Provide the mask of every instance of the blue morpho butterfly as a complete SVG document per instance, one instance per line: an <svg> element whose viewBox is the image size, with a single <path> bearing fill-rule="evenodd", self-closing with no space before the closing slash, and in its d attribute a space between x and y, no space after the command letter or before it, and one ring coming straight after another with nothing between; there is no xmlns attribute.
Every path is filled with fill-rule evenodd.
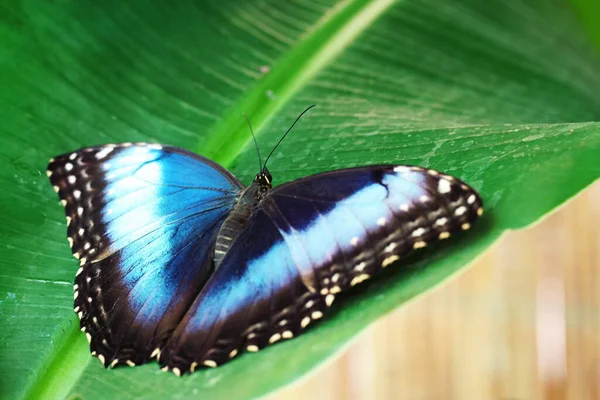
<svg viewBox="0 0 600 400"><path fill-rule="evenodd" d="M142 143L129 143L86 148L51 159L47 173L66 210L68 238L74 256L81 262L74 283L74 307L92 352L106 366L143 364L156 357L163 368L180 375L201 366L218 367L244 350L254 352L268 345L298 335L314 321L321 319L338 294L364 281L415 250L469 228L483 211L481 199L473 189L455 178L430 169L398 165L380 165L345 169L313 175L271 189L272 178L265 163L251 185L246 187L227 170L208 159L176 147Z"/></svg>

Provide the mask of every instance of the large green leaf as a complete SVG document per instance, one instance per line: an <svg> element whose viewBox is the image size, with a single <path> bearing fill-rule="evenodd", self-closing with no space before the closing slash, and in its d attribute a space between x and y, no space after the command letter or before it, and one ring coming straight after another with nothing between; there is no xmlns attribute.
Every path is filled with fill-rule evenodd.
<svg viewBox="0 0 600 400"><path fill-rule="evenodd" d="M503 231L531 224L600 176L600 83L599 32L589 18L600 13L592 1L575 0L576 10L568 0L455 0L296 1L144 2L54 2L14 0L0 4L0 211L0 398L60 398L69 394L89 398L184 398L194 395L232 399L262 395L302 375L329 357L372 321L459 270L489 246ZM437 168L460 177L480 190L489 211L470 236L376 278L335 305L330 319L295 339L240 358L223 367L182 378L158 372L157 364L107 371L90 356L72 309L72 280L77 267L65 239L64 217L43 171L49 156L91 144L142 140L169 143L195 150L223 163L247 183L256 172L256 156L241 112L252 117L263 152L271 148L301 109L314 102L319 106L302 120L269 163L277 183L323 170L373 163L408 163Z"/></svg>

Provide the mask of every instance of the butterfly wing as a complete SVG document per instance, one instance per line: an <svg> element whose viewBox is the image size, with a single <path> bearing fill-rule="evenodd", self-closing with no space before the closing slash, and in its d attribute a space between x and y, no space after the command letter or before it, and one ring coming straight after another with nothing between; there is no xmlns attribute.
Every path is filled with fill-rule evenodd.
<svg viewBox="0 0 600 400"><path fill-rule="evenodd" d="M77 272L74 288L74 307L80 318L81 329L87 334L91 350L105 365L126 364L132 365L146 362L167 339L212 272L212 253L217 230L236 200L242 185L229 172L207 159L175 147L145 144L124 144L87 148L52 159L48 167L48 175L66 210L69 242L74 256L79 259L81 266Z"/></svg>
<svg viewBox="0 0 600 400"><path fill-rule="evenodd" d="M159 361L178 374L195 369L198 365L215 366L223 363L243 350L255 351L271 343L297 335L313 321L321 318L337 294L369 278L385 267L434 241L447 238L456 232L468 229L482 212L482 203L476 192L459 180L432 170L401 166L373 166L336 171L311 176L274 188L261 202L246 228L239 236L174 333Z"/></svg>

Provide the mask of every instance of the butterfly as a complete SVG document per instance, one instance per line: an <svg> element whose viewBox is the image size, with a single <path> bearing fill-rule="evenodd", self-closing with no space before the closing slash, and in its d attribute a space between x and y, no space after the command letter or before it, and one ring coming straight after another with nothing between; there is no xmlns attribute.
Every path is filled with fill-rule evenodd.
<svg viewBox="0 0 600 400"><path fill-rule="evenodd" d="M246 187L223 167L206 158L177 147L144 143L123 143L84 148L52 158L46 172L66 211L68 243L80 264L74 280L74 306L92 353L107 367L143 364L156 357L162 368L178 375L194 372L199 367L217 367L244 351L254 352L276 342L293 338L325 315L338 294L370 278L415 251L469 228L483 212L481 197L461 180L431 169L401 165L378 165L343 169L309 176L272 188L272 177L265 162L251 184Z"/></svg>

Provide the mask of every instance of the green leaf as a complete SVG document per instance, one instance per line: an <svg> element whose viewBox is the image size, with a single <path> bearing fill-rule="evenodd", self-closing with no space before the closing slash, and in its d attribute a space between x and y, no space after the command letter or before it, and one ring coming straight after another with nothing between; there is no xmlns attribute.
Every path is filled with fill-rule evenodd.
<svg viewBox="0 0 600 400"><path fill-rule="evenodd" d="M233 399L263 395L303 375L341 349L367 325L409 299L430 289L477 257L505 231L530 225L599 177L600 113L599 37L587 14L598 15L593 1L541 0L487 1L388 0L304 1L128 2L9 0L0 5L0 215L0 398L186 398L192 395ZM277 183L325 170L374 163L406 163L441 169L470 183L482 193L488 213L470 234L432 252L425 252L408 265L400 265L341 298L328 319L297 338L240 358L215 370L203 370L184 378L160 372L156 364L105 371L90 355L72 309L72 282L77 265L66 242L64 216L44 173L47 160L54 155L88 145L123 141L157 141L196 150L226 165L246 183L256 174L256 156L242 112L252 118L263 153L269 151L292 121L308 104L319 105L304 117L271 159L270 168Z"/></svg>

